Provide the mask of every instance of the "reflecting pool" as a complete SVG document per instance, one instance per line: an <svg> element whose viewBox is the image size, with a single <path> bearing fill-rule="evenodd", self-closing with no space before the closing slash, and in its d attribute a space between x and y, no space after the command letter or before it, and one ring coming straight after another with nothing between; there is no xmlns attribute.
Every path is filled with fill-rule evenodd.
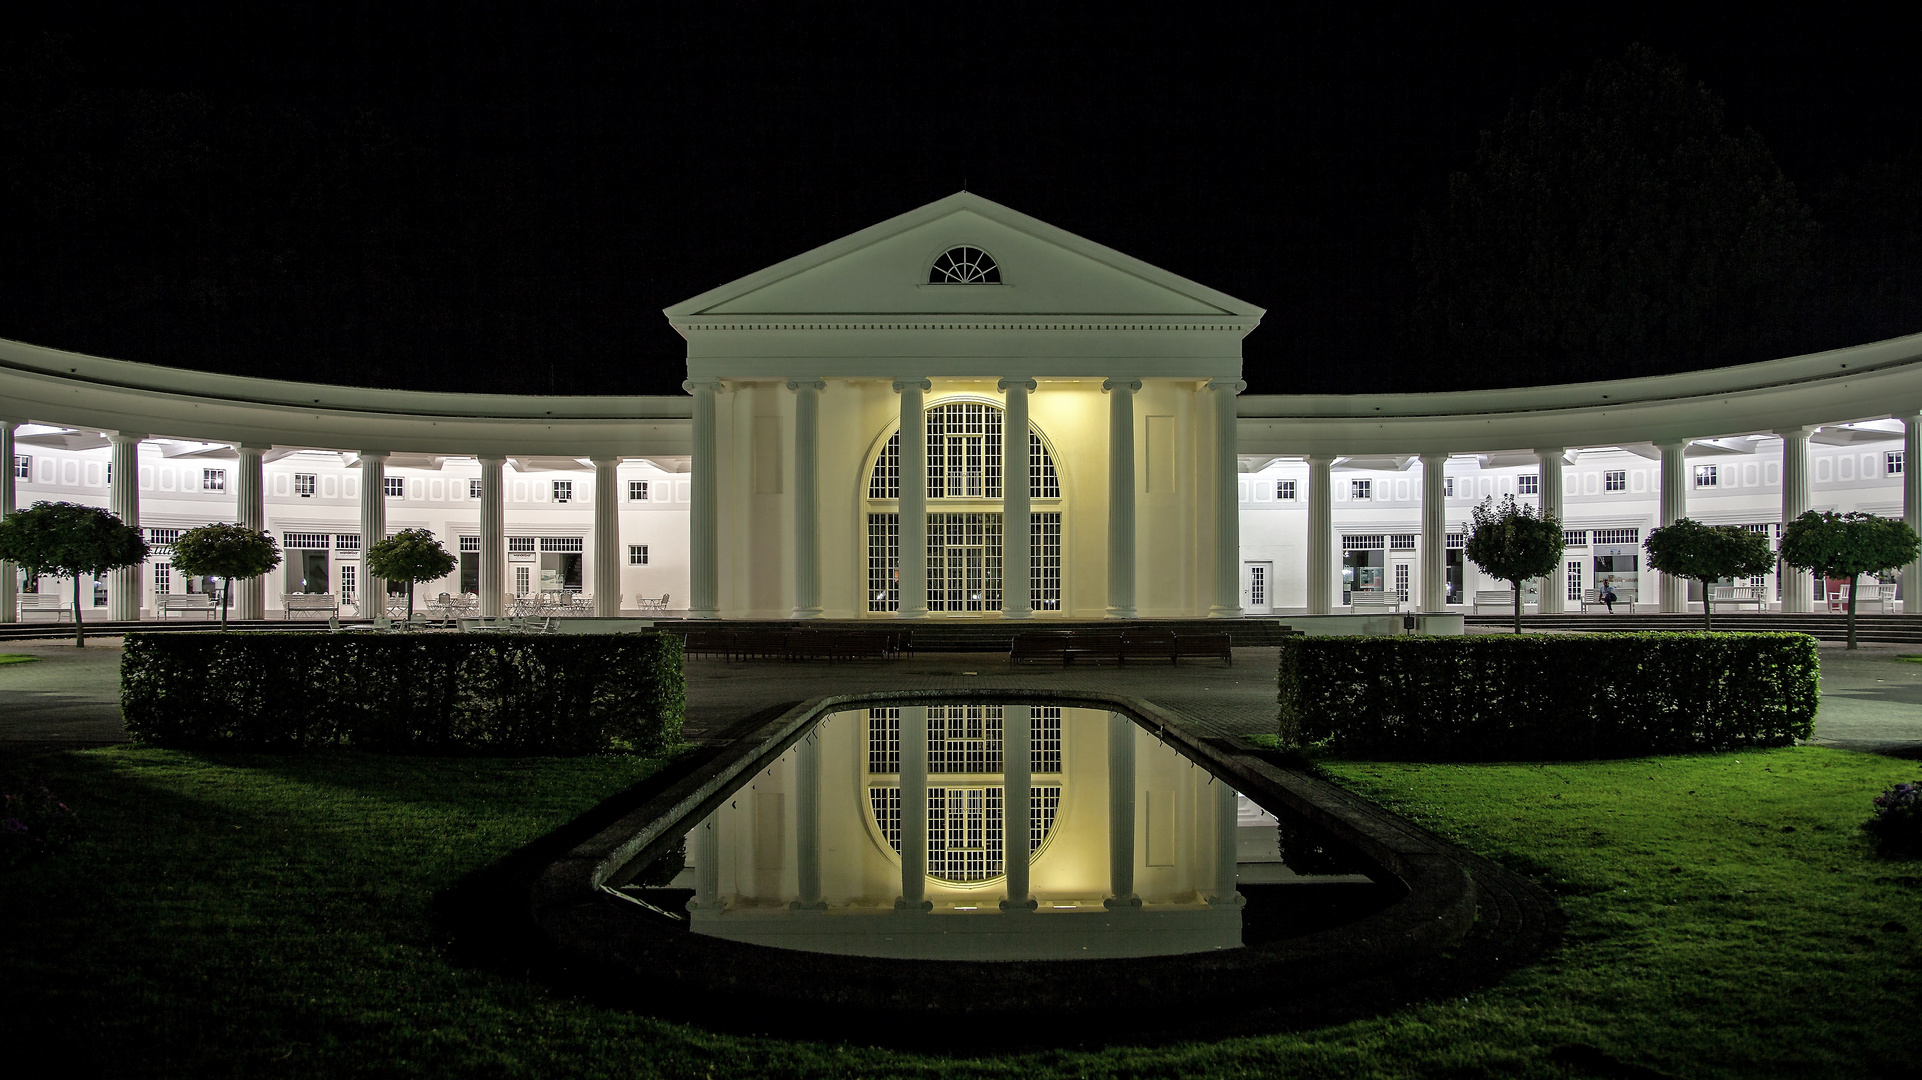
<svg viewBox="0 0 1922 1080"><path fill-rule="evenodd" d="M1247 895L1259 892L1271 926L1288 911L1353 907L1356 917L1376 905L1378 890L1355 855L1296 821L1277 820L1125 715L1097 709L973 701L864 708L827 715L771 765L747 778L715 811L689 827L684 847L645 869L621 891L666 913L683 910L691 932L779 948L874 957L968 960L1069 959L1171 955L1241 947L1250 922ZM1317 903L1291 905L1314 890Z"/></svg>

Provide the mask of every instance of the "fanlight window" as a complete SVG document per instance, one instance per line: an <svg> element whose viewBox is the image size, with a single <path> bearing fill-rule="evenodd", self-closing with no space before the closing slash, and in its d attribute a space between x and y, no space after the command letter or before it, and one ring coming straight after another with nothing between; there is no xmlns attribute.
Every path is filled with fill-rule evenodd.
<svg viewBox="0 0 1922 1080"><path fill-rule="evenodd" d="M978 882L1004 874L1004 788L1000 781L1003 707L998 705L928 706L928 774L953 778L928 787L928 875L951 882ZM899 708L869 709L868 770L871 776L895 778L899 769ZM1031 772L1058 775L1061 771L1061 710L1057 707L1036 707L1031 710ZM1062 790L1059 783L1032 783L1028 838L1030 854L1040 849L1057 821ZM898 853L901 840L900 788L896 780L868 788L870 805L878 830Z"/></svg>
<svg viewBox="0 0 1922 1080"><path fill-rule="evenodd" d="M929 273L929 284L1000 284L1001 279L998 267L990 255L983 250L969 246L957 246L941 254L934 262Z"/></svg>
<svg viewBox="0 0 1922 1080"><path fill-rule="evenodd" d="M953 498L999 499L1003 497L1002 409L988 403L958 402L926 410L927 452L927 496L932 499ZM1060 498L1060 488L1057 468L1037 432L1029 430L1029 493L1031 498ZM899 432L889 438L872 471L868 497L875 499L899 499Z"/></svg>

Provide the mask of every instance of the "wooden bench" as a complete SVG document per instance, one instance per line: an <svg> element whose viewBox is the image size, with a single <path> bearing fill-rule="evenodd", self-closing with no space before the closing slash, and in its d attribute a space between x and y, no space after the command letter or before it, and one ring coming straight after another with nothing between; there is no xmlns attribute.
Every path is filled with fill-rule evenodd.
<svg viewBox="0 0 1922 1080"><path fill-rule="evenodd" d="M1183 658L1211 658L1223 660L1229 667L1233 665L1232 639L1228 633L1175 634L1175 646L1176 664Z"/></svg>
<svg viewBox="0 0 1922 1080"><path fill-rule="evenodd" d="M1895 586L1884 587L1880 582L1866 581L1857 585L1856 608L1858 613L1866 610L1868 604L1876 604L1884 614L1890 610L1890 604L1895 598ZM1845 584L1829 594L1829 608L1831 612L1847 612L1849 604L1849 586Z"/></svg>
<svg viewBox="0 0 1922 1080"><path fill-rule="evenodd" d="M1765 610L1769 598L1765 586L1715 586L1712 593L1713 603L1718 609L1725 606L1738 607L1745 604L1753 605L1758 612Z"/></svg>
<svg viewBox="0 0 1922 1080"><path fill-rule="evenodd" d="M282 594L283 619L291 618L294 612L322 614L332 617L338 617L339 605L334 595L326 593L316 594L302 594Z"/></svg>
<svg viewBox="0 0 1922 1080"><path fill-rule="evenodd" d="M1178 657L1176 636L1169 631L1131 631L1123 634L1119 644L1119 661L1124 664L1131 660L1145 660L1155 662L1165 661L1173 665L1178 663Z"/></svg>
<svg viewBox="0 0 1922 1080"><path fill-rule="evenodd" d="M53 612L55 622L63 621L71 618L72 606L71 602L54 593L36 593L34 594L21 594L18 598L18 608L21 621L26 621L27 614L31 612Z"/></svg>
<svg viewBox="0 0 1922 1080"><path fill-rule="evenodd" d="M1500 590L1476 590L1473 595L1472 605L1475 614L1480 614L1483 607L1499 608L1504 613L1513 613L1514 597L1512 590L1504 589Z"/></svg>
<svg viewBox="0 0 1922 1080"><path fill-rule="evenodd" d="M1057 661L1065 665L1068 661L1068 649L1074 636L1070 631L1029 631L1015 634L1011 642L1009 657L1010 666L1017 662L1036 660Z"/></svg>
<svg viewBox="0 0 1922 1080"><path fill-rule="evenodd" d="M1372 594L1356 593L1351 595L1350 611L1355 614L1377 614L1398 613L1400 606L1399 596L1391 594Z"/></svg>
<svg viewBox="0 0 1922 1080"><path fill-rule="evenodd" d="M175 612L186 613L199 612L209 619L213 618L217 610L211 594L195 594L163 595L156 597L156 616L163 620Z"/></svg>
<svg viewBox="0 0 1922 1080"><path fill-rule="evenodd" d="M1590 607L1608 607L1600 598L1600 590L1592 588L1583 589L1581 603L1581 612L1585 614ZM1635 600L1635 593L1631 590L1616 589L1617 598L1614 604L1625 607L1632 611Z"/></svg>

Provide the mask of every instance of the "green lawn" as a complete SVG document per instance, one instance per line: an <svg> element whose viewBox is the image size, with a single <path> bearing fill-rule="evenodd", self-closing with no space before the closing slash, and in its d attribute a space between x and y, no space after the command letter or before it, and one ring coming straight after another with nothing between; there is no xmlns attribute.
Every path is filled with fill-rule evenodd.
<svg viewBox="0 0 1922 1080"><path fill-rule="evenodd" d="M353 754L223 757L119 748L40 759L34 765L82 813L89 836L60 855L0 879L0 1037L10 1059L62 1062L56 1073L153 1075L746 1076L1485 1076L1630 1075L1590 1052L1601 1071L1565 1066L1570 1044L1678 1076L1901 1074L1922 1047L1913 1008L1922 988L1922 864L1879 861L1855 828L1874 792L1922 771L1914 763L1813 748L1584 765L1428 766L1332 763L1330 773L1512 865L1541 875L1563 897L1572 931L1560 954L1482 993L1325 1029L1204 1045L1061 1052L975 1060L918 1057L865 1047L781 1043L654 1021L448 961L428 907L437 889L646 774L649 762L619 758L505 761L384 758Z"/></svg>
<svg viewBox="0 0 1922 1080"><path fill-rule="evenodd" d="M40 659L35 656L23 654L10 654L0 653L0 665L35 662Z"/></svg>

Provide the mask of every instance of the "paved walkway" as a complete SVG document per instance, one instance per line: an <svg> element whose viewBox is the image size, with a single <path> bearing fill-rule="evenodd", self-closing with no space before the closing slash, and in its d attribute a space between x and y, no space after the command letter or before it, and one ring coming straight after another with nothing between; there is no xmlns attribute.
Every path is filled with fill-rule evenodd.
<svg viewBox="0 0 1922 1080"><path fill-rule="evenodd" d="M735 663L703 658L688 661L689 736L697 739L771 705L834 693L898 688L1023 687L1097 690L1145 698L1188 718L1196 734L1221 735L1273 730L1275 650L1271 648L1238 648L1232 668L1213 661L1190 661L1179 667L1154 666L1055 668L1031 664L1011 669L999 654L925 654L903 662L793 663L771 662ZM101 638L76 651L69 642L0 642L0 653L35 655L37 663L0 664L0 754L101 745L124 741L118 702L119 639ZM1922 758L1922 663L1901 660L1901 654L1922 652L1912 646L1866 645L1851 655L1839 645L1822 644L1823 694L1815 742L1847 748Z"/></svg>

